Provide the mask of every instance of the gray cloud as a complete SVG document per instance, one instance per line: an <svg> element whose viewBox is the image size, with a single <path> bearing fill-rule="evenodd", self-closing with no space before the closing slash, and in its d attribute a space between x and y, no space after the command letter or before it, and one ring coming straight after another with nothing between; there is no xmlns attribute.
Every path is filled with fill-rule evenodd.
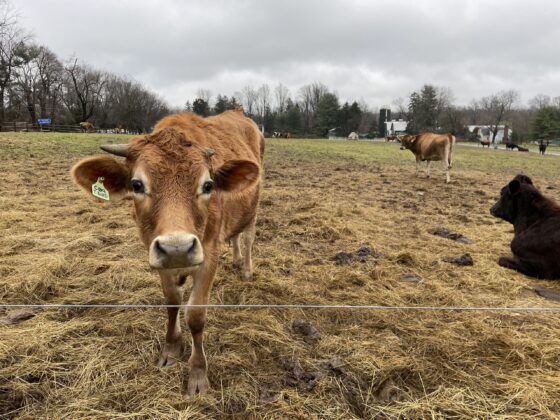
<svg viewBox="0 0 560 420"><path fill-rule="evenodd" d="M388 104L397 97L405 97L426 82L451 88L458 103L467 104L471 99L504 89L517 89L525 101L538 93L560 96L560 57L558 51L560 3L554 0L526 2L501 0L489 1L470 0L462 1L368 1L364 0L310 1L187 1L97 0L93 2L69 0L22 0L15 5L20 11L22 24L34 33L38 42L46 44L63 58L74 54L94 66L134 77L161 94L172 104L179 105L194 97L198 88L208 89L213 93L232 94L248 84L252 85L285 83L294 95L301 85L315 81L323 82L345 99L363 99L372 107Z"/></svg>

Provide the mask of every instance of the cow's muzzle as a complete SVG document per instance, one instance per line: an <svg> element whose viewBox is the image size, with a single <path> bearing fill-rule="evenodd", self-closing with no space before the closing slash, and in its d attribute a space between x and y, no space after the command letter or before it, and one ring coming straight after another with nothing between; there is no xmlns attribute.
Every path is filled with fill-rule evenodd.
<svg viewBox="0 0 560 420"><path fill-rule="evenodd" d="M202 244L196 235L184 233L171 233L173 234L161 235L155 238L152 242L149 249L149 263L152 268L160 269L197 268L204 260Z"/></svg>

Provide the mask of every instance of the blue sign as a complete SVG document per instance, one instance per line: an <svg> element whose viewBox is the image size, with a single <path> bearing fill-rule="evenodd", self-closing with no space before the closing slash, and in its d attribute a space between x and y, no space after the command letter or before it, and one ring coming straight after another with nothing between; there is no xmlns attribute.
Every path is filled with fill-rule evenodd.
<svg viewBox="0 0 560 420"><path fill-rule="evenodd" d="M47 124L51 124L51 118L43 118L41 119L37 119L38 124L42 124L40 125Z"/></svg>

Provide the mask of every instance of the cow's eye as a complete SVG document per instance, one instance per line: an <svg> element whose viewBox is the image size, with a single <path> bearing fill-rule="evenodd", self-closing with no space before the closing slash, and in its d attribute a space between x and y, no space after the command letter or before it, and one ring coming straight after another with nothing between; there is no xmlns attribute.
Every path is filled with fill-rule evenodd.
<svg viewBox="0 0 560 420"><path fill-rule="evenodd" d="M141 194L145 192L145 188L143 182L139 180L135 179L134 178L131 182L131 186L134 193L136 193Z"/></svg>
<svg viewBox="0 0 560 420"><path fill-rule="evenodd" d="M202 187L202 193L205 194L209 194L212 190L214 186L214 182L211 180L209 180L204 183Z"/></svg>

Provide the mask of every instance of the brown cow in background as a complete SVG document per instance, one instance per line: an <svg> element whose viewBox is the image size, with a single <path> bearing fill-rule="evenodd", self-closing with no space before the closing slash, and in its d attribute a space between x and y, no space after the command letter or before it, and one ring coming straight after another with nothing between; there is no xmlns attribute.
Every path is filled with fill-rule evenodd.
<svg viewBox="0 0 560 420"><path fill-rule="evenodd" d="M428 177L430 177L430 166L432 161L442 161L443 167L446 172L446 183L450 183L450 176L449 172L452 166L453 153L456 141L455 136L448 134L423 133L416 135L410 135L398 136L401 143L401 150L408 149L415 155L416 161L416 176L419 172L420 162L427 161L427 167L426 172Z"/></svg>
<svg viewBox="0 0 560 420"><path fill-rule="evenodd" d="M222 244L231 238L233 244L233 264L242 267L242 276L246 281L252 278L251 250L255 235L255 221L261 186L262 164L264 140L256 124L239 110L232 110L216 116L204 118L188 113L168 116L159 122L151 134L134 138L127 144L102 146L102 150L127 159L118 161L108 156L97 156L85 159L76 164L72 170L73 179L89 193L102 181L109 198L132 194L134 201L134 218L139 228L141 238L148 250L149 265L158 272L167 304L180 305L183 301L183 287L187 276L192 276L193 282L188 304L203 305L208 303ZM206 317L206 308L187 307L186 320L192 335L192 351L189 361L188 395L203 391L208 387L206 358L203 347L203 333ZM169 366L181 358L182 342L178 308L168 308L168 325L165 344L158 362L159 367ZM245 244L244 258L241 253L240 245L241 233Z"/></svg>
<svg viewBox="0 0 560 420"><path fill-rule="evenodd" d="M91 122L85 121L84 122L80 122L80 124L79 124L82 131L83 132L93 132L95 131L95 127L94 126Z"/></svg>

